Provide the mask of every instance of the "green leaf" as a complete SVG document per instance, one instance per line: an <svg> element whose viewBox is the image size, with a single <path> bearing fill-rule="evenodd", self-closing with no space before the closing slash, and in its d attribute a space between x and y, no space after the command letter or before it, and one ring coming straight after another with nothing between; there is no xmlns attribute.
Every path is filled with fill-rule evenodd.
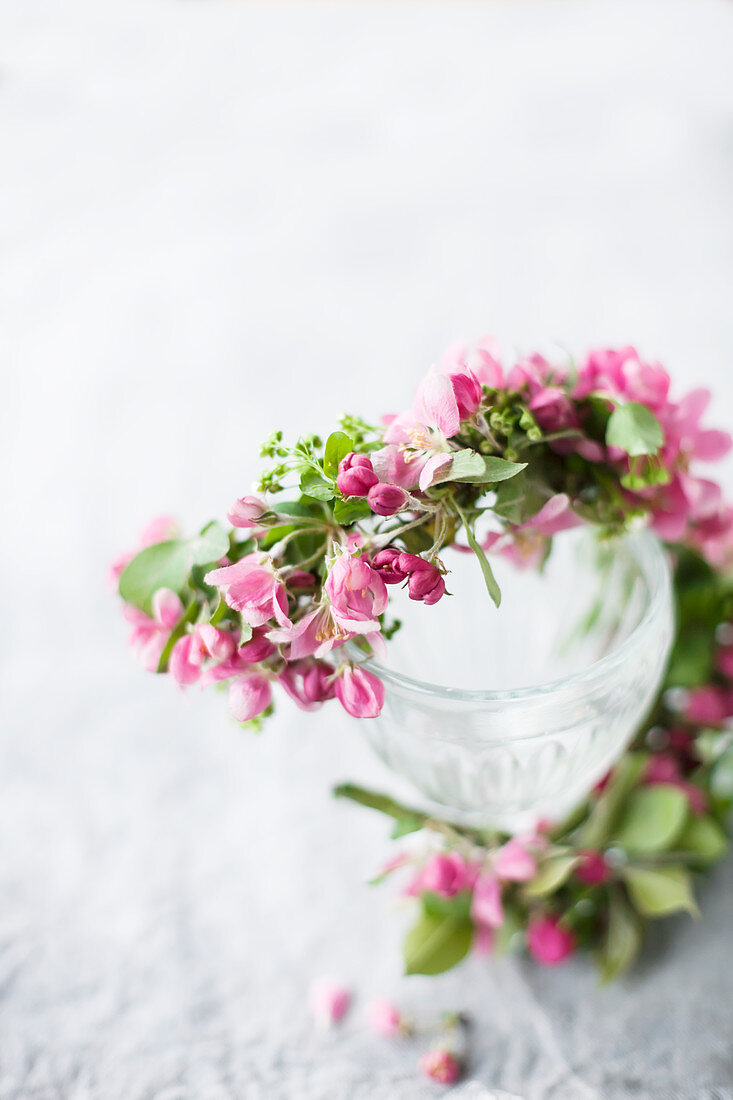
<svg viewBox="0 0 733 1100"><path fill-rule="evenodd" d="M471 476L482 475L484 468L484 457L470 448L452 452L452 461L450 466L443 474L436 477L433 483L435 485L445 482L471 480Z"/></svg>
<svg viewBox="0 0 733 1100"><path fill-rule="evenodd" d="M501 605L501 592L485 553L478 542L472 529L464 520L464 525L469 546L476 556L479 562L487 589L490 596L497 608Z"/></svg>
<svg viewBox="0 0 733 1100"><path fill-rule="evenodd" d="M332 485L316 472L312 470L308 470L302 474L300 481L300 490L306 495L318 500L325 501L331 500L334 496L334 490Z"/></svg>
<svg viewBox="0 0 733 1100"><path fill-rule="evenodd" d="M335 499L333 508L335 521L342 526L348 526L362 519L366 519L373 514L366 500L362 498L351 498L349 499Z"/></svg>
<svg viewBox="0 0 733 1100"><path fill-rule="evenodd" d="M217 561L227 554L229 547L229 534L221 524L216 521L212 521L202 529L200 535L190 540L191 556L191 564L204 565Z"/></svg>
<svg viewBox="0 0 733 1100"><path fill-rule="evenodd" d="M653 413L646 406L633 402L616 407L611 415L606 426L606 442L608 446L618 447L631 456L650 455L656 454L664 441L662 428Z"/></svg>
<svg viewBox="0 0 733 1100"><path fill-rule="evenodd" d="M608 982L627 969L637 954L642 941L642 926L635 912L627 902L619 889L611 892L608 914L608 922L604 938L597 954L597 962L602 983Z"/></svg>
<svg viewBox="0 0 733 1100"><path fill-rule="evenodd" d="M187 542L180 540L169 540L146 548L134 557L121 574L119 582L119 592L124 601L138 607L148 615L152 615L152 597L159 588L168 588L180 594L186 582L191 565L191 554Z"/></svg>
<svg viewBox="0 0 733 1100"><path fill-rule="evenodd" d="M494 484L512 479L523 471L528 463L518 463L494 456L482 456L483 468L480 474L470 475L460 479L471 483Z"/></svg>
<svg viewBox="0 0 733 1100"><path fill-rule="evenodd" d="M424 911L438 917L453 917L459 920L470 920L472 893L468 890L463 890L451 897L446 897L434 891L427 891L422 894L421 901Z"/></svg>
<svg viewBox="0 0 733 1100"><path fill-rule="evenodd" d="M398 839L403 836L418 831L423 828L424 822L424 818L417 815L407 814L403 817L397 819L391 834L391 839Z"/></svg>
<svg viewBox="0 0 733 1100"><path fill-rule="evenodd" d="M654 868L626 867L622 872L633 904L639 913L648 917L658 917L683 910L697 917L698 911L692 891L690 875L682 866L669 866Z"/></svg>
<svg viewBox="0 0 733 1100"><path fill-rule="evenodd" d="M711 793L715 798L725 802L733 801L733 748L726 751L718 760L711 771L710 785Z"/></svg>
<svg viewBox="0 0 733 1100"><path fill-rule="evenodd" d="M562 854L549 857L540 867L535 878L527 882L523 891L526 897L533 898L546 896L554 892L567 880L578 861L578 856Z"/></svg>
<svg viewBox="0 0 733 1100"><path fill-rule="evenodd" d="M627 796L638 782L648 756L642 753L628 753L618 762L607 785L593 805L587 821L580 832L580 842L583 847L598 849L605 845L615 826Z"/></svg>
<svg viewBox="0 0 733 1100"><path fill-rule="evenodd" d="M409 932L404 945L405 969L406 974L420 974L433 975L446 971L461 961L469 951L473 933L473 927L470 921L436 915L423 911L417 923Z"/></svg>
<svg viewBox="0 0 733 1100"><path fill-rule="evenodd" d="M712 818L705 816L692 816L678 839L678 847L684 851L694 854L703 864L713 863L720 859L728 849L728 840L724 831Z"/></svg>
<svg viewBox="0 0 733 1100"><path fill-rule="evenodd" d="M335 478L338 472L338 466L343 458L354 450L354 441L346 433L338 431L330 434L326 442L324 457L324 470L327 476Z"/></svg>
<svg viewBox="0 0 733 1100"><path fill-rule="evenodd" d="M651 854L669 850L678 838L688 818L689 804L685 792L669 784L656 784L638 788L631 793L613 841L633 854Z"/></svg>

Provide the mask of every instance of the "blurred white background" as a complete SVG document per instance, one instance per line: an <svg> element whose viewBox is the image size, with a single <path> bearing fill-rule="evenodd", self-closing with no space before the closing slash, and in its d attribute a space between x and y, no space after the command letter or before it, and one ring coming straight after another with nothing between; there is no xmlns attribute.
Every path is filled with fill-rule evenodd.
<svg viewBox="0 0 733 1100"><path fill-rule="evenodd" d="M173 511L190 528L217 514L257 476L259 442L272 428L325 430L344 409L370 415L404 404L421 374L449 341L490 331L513 349L631 342L665 363L680 386L709 383L717 393L715 423L733 426L733 291L733 6L726 0L480 0L257 3L246 0L5 1L0 12L0 182L3 488L0 797L0 1097L204 1098L422 1097L433 1094L414 1074L415 1052L370 1040L356 1020L329 1040L313 1036L303 1010L309 978L329 969L356 983L362 994L393 992L414 1008L470 1008L477 1019L472 1074L531 1100L733 1098L728 1009L733 986L719 958L729 948L730 866L704 899L705 924L665 928L638 976L604 994L580 963L553 975L513 963L472 963L440 980L398 980L400 923L389 894L362 886L388 850L383 822L326 798L333 779L385 777L340 713L305 720L286 706L260 740L236 730L218 697L184 696L134 667L105 577L108 562L157 511Z"/></svg>

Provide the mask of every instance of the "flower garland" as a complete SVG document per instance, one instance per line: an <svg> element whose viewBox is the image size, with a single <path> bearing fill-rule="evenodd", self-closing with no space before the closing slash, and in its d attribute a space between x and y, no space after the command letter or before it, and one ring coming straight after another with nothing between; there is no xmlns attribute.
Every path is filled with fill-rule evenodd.
<svg viewBox="0 0 733 1100"><path fill-rule="evenodd" d="M146 669L171 675L180 685L225 684L233 718L257 726L273 709L273 690L282 690L306 711L334 698L354 717L375 718L384 703L384 686L367 665L400 625L389 618L389 586L404 585L410 598L430 606L447 596L441 550L457 543L475 554L492 601L501 601L489 558L502 553L524 567L541 566L557 533L584 522L608 539L646 523L668 547L673 567L678 613L677 635L663 687L647 725L610 773L566 822L543 823L532 835L514 838L433 818L382 795L347 784L336 792L395 818L395 836L419 831L434 842L391 859L384 873L409 873L406 891L419 905L419 917L404 946L408 972L437 973L457 963L470 949L500 950L522 943L537 961L554 966L578 948L594 949L605 980L627 967L639 948L644 921L679 910L696 911L691 877L721 857L727 847L724 820L733 799L733 747L726 723L733 712L733 512L716 484L691 472L695 462L721 459L732 446L728 434L701 426L710 395L701 388L673 401L669 376L659 364L643 361L633 348L592 351L579 366L554 364L535 353L505 369L489 340L476 347L455 349L423 380L410 410L374 425L349 415L326 440L306 435L290 447L276 431L261 450L270 463L253 494L234 501L226 528L214 521L193 538L182 538L172 520L162 516L144 532L139 550L117 559L111 570L131 626L131 643Z"/></svg>

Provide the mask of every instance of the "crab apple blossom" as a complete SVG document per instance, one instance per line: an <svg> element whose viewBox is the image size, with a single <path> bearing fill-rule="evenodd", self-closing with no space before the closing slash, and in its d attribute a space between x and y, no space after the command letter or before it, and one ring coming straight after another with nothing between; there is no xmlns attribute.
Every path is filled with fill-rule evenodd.
<svg viewBox="0 0 733 1100"><path fill-rule="evenodd" d="M336 697L347 712L355 718L369 718L378 717L384 704L385 693L384 686L377 676L365 669L358 666L346 666L337 672L334 682L334 689Z"/></svg>
<svg viewBox="0 0 733 1100"><path fill-rule="evenodd" d="M257 528L260 521L267 511L267 507L258 497L250 495L239 498L233 503L226 516L233 527L242 528Z"/></svg>
<svg viewBox="0 0 733 1100"><path fill-rule="evenodd" d="M367 501L372 511L381 516L392 516L403 508L407 499L407 494L401 487L380 483L371 488L367 495Z"/></svg>
<svg viewBox="0 0 733 1100"><path fill-rule="evenodd" d="M230 685L228 694L230 710L234 718L240 722L248 721L260 715L270 704L272 700L272 693L270 681L266 676L256 673L252 673L235 678Z"/></svg>
<svg viewBox="0 0 733 1100"><path fill-rule="evenodd" d="M406 1034L409 1030L409 1025L396 1005L391 1001L385 998L375 998L368 1003L365 1010L365 1014L368 1025L376 1033L386 1038L393 1038Z"/></svg>
<svg viewBox="0 0 733 1100"><path fill-rule="evenodd" d="M346 496L362 497L367 495L370 489L378 484L379 480L374 471L371 459L366 455L352 453L344 457L339 464L336 482L339 492Z"/></svg>
<svg viewBox="0 0 733 1100"><path fill-rule="evenodd" d="M204 578L206 583L222 589L226 603L232 608L240 612L244 621L254 628L263 625L274 618L280 626L288 627L292 625L288 617L288 604L286 588L278 576L268 555L262 552L256 552L244 556L235 564L215 569L207 573Z"/></svg>
<svg viewBox="0 0 733 1100"><path fill-rule="evenodd" d="M575 936L570 929L564 928L555 916L543 916L531 919L527 933L527 946L534 959L541 964L547 966L559 965L575 950L576 944Z"/></svg>
<svg viewBox="0 0 733 1100"><path fill-rule="evenodd" d="M408 592L410 599L423 602L427 605L435 604L445 593L445 583L442 575L436 565L417 555L402 552L397 563L397 567L408 579Z"/></svg>
<svg viewBox="0 0 733 1100"><path fill-rule="evenodd" d="M328 1028L342 1020L350 1008L352 999L351 991L343 983L336 979L328 977L322 977L313 981L308 992L308 1005L313 1018L320 1027Z"/></svg>

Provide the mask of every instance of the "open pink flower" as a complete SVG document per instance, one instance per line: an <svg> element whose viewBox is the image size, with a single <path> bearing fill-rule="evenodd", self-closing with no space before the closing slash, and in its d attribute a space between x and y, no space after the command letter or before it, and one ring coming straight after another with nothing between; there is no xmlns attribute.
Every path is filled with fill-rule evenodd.
<svg viewBox="0 0 733 1100"><path fill-rule="evenodd" d="M460 416L458 404L450 379L433 368L418 388L412 411L397 417L388 426L384 435L386 446L372 455L372 463L379 480L409 490L418 487L424 492L442 472L448 469L452 461L451 450L448 441L457 434L460 426Z"/></svg>
<svg viewBox="0 0 733 1100"><path fill-rule="evenodd" d="M159 588L154 595L152 602L152 617L130 604L124 604L123 614L132 627L129 642L144 668L149 671L156 671L162 654L171 632L177 626L184 614L183 604L176 593L166 588Z"/></svg>
<svg viewBox="0 0 733 1100"><path fill-rule="evenodd" d="M288 617L288 604L286 588L276 573L268 555L263 552L256 552L245 556L235 564L215 569L206 574L204 579L207 583L221 588L228 605L241 613L244 620L252 627L262 626L273 618L283 627L293 626Z"/></svg>
<svg viewBox="0 0 733 1100"><path fill-rule="evenodd" d="M385 693L384 686L377 676L365 669L358 666L345 666L338 674L334 682L335 695L349 715L359 718L371 718L380 715L384 703Z"/></svg>
<svg viewBox="0 0 733 1100"><path fill-rule="evenodd" d="M472 885L475 877L475 870L456 852L432 854L407 888L408 895L418 895L425 891L435 892L446 898L453 897L462 890Z"/></svg>
<svg viewBox="0 0 733 1100"><path fill-rule="evenodd" d="M339 555L332 564L324 585L324 590L330 603L333 620L340 628L350 634L370 634L380 630L378 617L386 608L388 600L386 588L382 579L363 557L344 552Z"/></svg>

